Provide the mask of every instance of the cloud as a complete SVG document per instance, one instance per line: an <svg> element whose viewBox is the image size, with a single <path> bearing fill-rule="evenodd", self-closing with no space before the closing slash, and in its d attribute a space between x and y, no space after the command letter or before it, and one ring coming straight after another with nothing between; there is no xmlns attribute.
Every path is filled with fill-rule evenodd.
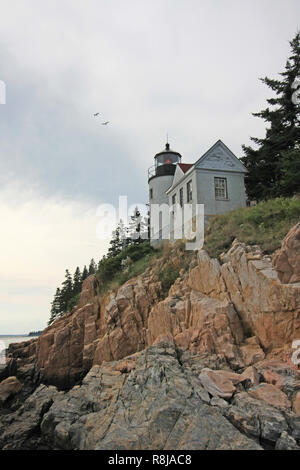
<svg viewBox="0 0 300 470"><path fill-rule="evenodd" d="M26 333L30 324L32 329L39 329L45 326L49 316L50 303L56 288L63 280L66 267L73 273L77 265L81 268L93 258L99 259L106 251L109 240L99 240L96 234L98 220L96 214L96 207L86 204L62 200L41 198L38 193L25 191L20 188L14 187L0 191L0 210L1 230L0 235L1 257L0 288L0 334L11 333Z"/></svg>

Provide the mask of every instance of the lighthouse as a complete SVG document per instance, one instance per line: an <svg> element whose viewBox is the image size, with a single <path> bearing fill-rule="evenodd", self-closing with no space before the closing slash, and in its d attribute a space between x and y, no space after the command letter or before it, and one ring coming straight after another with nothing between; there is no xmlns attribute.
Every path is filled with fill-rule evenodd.
<svg viewBox="0 0 300 470"><path fill-rule="evenodd" d="M151 206L154 204L169 204L169 199L166 191L171 187L173 180L177 164L181 162L181 154L172 150L168 142L165 144L165 149L155 155L154 160L155 162L153 166L149 168L148 173L149 196L150 218L150 227L154 227L151 221ZM150 233L151 242L154 246L161 238L161 226L160 228L160 237L153 233ZM154 236L156 240L153 240Z"/></svg>

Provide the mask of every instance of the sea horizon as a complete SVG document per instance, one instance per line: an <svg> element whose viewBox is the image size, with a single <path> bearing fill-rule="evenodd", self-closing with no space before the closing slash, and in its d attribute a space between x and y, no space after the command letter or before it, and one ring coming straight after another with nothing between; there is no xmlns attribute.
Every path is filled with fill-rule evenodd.
<svg viewBox="0 0 300 470"><path fill-rule="evenodd" d="M37 338L39 336L29 336L29 334L22 334L16 335L10 334L12 335L0 335L0 365L2 360L3 363L3 359L5 356L5 351L9 346L10 344L15 343L20 343L24 341L28 341L31 339Z"/></svg>

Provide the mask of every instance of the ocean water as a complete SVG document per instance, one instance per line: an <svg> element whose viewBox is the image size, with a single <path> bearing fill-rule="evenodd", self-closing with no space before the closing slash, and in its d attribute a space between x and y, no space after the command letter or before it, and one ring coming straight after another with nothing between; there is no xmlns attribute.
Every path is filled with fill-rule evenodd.
<svg viewBox="0 0 300 470"><path fill-rule="evenodd" d="M17 343L30 340L36 337L32 336L23 336L19 335L15 336L11 335L0 335L0 364L6 363L5 362L5 349L8 348L9 344L13 343Z"/></svg>

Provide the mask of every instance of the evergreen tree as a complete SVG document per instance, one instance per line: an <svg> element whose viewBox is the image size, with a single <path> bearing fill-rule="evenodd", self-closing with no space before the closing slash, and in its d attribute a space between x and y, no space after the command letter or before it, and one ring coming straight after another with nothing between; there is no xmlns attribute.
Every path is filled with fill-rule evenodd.
<svg viewBox="0 0 300 470"><path fill-rule="evenodd" d="M89 275L94 274L96 273L97 267L95 262L94 259L91 259L88 271Z"/></svg>
<svg viewBox="0 0 300 470"><path fill-rule="evenodd" d="M107 256L108 258L117 256L122 250L125 245L127 244L126 229L122 220L121 219L116 228L113 232L112 234L112 238L110 242L110 246L108 250Z"/></svg>
<svg viewBox="0 0 300 470"><path fill-rule="evenodd" d="M48 325L50 325L59 317L61 313L60 308L60 297L61 295L60 288L57 288L56 291L54 298L51 304L50 318L48 322Z"/></svg>
<svg viewBox="0 0 300 470"><path fill-rule="evenodd" d="M82 274L81 281L83 282L88 276L89 274L86 266L85 264Z"/></svg>
<svg viewBox="0 0 300 470"><path fill-rule="evenodd" d="M137 207L136 207L132 216L130 217L131 219L128 230L129 234L130 242L132 244L138 244L144 242L148 237L148 222L147 218L143 218L140 212Z"/></svg>
<svg viewBox="0 0 300 470"><path fill-rule="evenodd" d="M74 274L73 279L73 296L77 295L81 290L82 284L82 275L80 271L79 267L77 267Z"/></svg>
<svg viewBox="0 0 300 470"><path fill-rule="evenodd" d="M299 147L284 154L284 157L281 161L281 174L282 172L281 181L281 189L282 195L287 196L295 195L296 194L300 195L300 147Z"/></svg>
<svg viewBox="0 0 300 470"><path fill-rule="evenodd" d="M292 97L295 92L295 82L300 75L300 33L297 33L294 38L290 43L291 49L291 55L288 59L286 64L285 71L281 73L281 80L277 80L266 77L260 80L264 83L275 93L275 97L268 99L267 103L272 106L252 115L262 118L268 125L266 132L265 138L261 139L252 137L251 139L258 147L254 149L250 146L243 146L245 156L241 159L249 172L245 178L246 189L249 198L259 200L279 196L283 194L283 187L282 178L285 178L284 174L289 173L289 167L288 156L297 148L299 148L300 141L299 102Z"/></svg>
<svg viewBox="0 0 300 470"><path fill-rule="evenodd" d="M73 295L73 285L72 278L68 270L66 270L64 283L63 281L62 286L60 297L60 310L61 312L65 312L67 311L68 303L71 299Z"/></svg>

